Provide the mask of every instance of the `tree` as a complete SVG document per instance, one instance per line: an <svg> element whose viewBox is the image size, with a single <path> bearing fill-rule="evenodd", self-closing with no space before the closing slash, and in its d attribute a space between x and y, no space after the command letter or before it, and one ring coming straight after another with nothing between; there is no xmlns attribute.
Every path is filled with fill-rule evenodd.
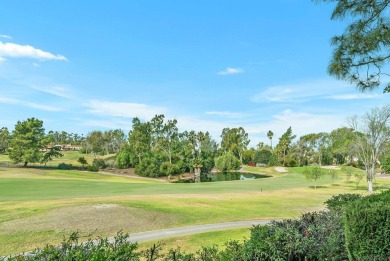
<svg viewBox="0 0 390 261"><path fill-rule="evenodd" d="M9 141L10 137L8 129L6 127L2 127L0 130L0 153L7 152L8 146L9 148Z"/></svg>
<svg viewBox="0 0 390 261"><path fill-rule="evenodd" d="M390 21L388 16L390 8L390 0L313 0L316 2L336 2L337 4L331 16L331 20L342 19L349 17L354 18L347 27L342 35L333 37L331 42L334 47L333 55L328 68L329 74L339 79L346 80L354 84L362 91L371 90L380 86L382 82L381 76L390 75L382 70L389 61L390 57ZM390 83L387 84L383 92L390 92Z"/></svg>
<svg viewBox="0 0 390 261"><path fill-rule="evenodd" d="M239 158L241 163L242 163L242 157L243 153L247 148L248 143L249 144L250 140L248 137L248 135L242 127L238 127L240 128L225 128L223 129L221 137L222 137L221 146L225 153L230 152L232 152L235 156Z"/></svg>
<svg viewBox="0 0 390 261"><path fill-rule="evenodd" d="M293 139L297 136L295 135L294 134L293 136L291 127L289 127L285 133L279 138L279 142L275 149L278 153L279 157L283 163L283 166L285 166L286 160L286 156L287 154Z"/></svg>
<svg viewBox="0 0 390 261"><path fill-rule="evenodd" d="M102 131L96 131L96 130L89 133L88 134L86 138L86 144L85 144L87 148L85 149L89 150L96 155L96 153L99 153L103 151L105 143L104 134Z"/></svg>
<svg viewBox="0 0 390 261"><path fill-rule="evenodd" d="M345 127L331 131L330 136L330 149L337 165L342 164L346 162L346 160L352 161L354 155L353 154L352 146L354 143L354 138L353 129Z"/></svg>
<svg viewBox="0 0 390 261"><path fill-rule="evenodd" d="M231 170L236 170L240 168L240 161L234 156L232 152L229 152L221 156L215 158L215 164L216 168L223 172L225 172Z"/></svg>
<svg viewBox="0 0 390 261"><path fill-rule="evenodd" d="M150 151L151 149L151 141L152 137L151 130L151 124L148 122L144 122L144 123L139 120L139 118L135 117L132 122L133 124L132 130L129 132L129 136L128 140L129 140L130 149L136 154L138 158L138 160L139 164L142 160L143 155Z"/></svg>
<svg viewBox="0 0 390 261"><path fill-rule="evenodd" d="M49 149L45 149L47 150L43 155L43 156L40 161L40 163L45 164L45 167L47 162L52 160L54 158L62 157L63 155L60 151L60 147L54 146Z"/></svg>
<svg viewBox="0 0 390 261"><path fill-rule="evenodd" d="M9 155L10 159L17 163L23 162L25 167L29 163L39 162L42 158L44 149L49 142L50 141L46 138L43 126L43 121L34 118L30 118L25 121L18 121L12 134L12 138L10 140L10 148Z"/></svg>
<svg viewBox="0 0 390 261"><path fill-rule="evenodd" d="M82 164L82 169L84 169L84 166L88 164L86 159L84 157L80 157L77 161L81 164Z"/></svg>
<svg viewBox="0 0 390 261"><path fill-rule="evenodd" d="M177 119L172 120L168 120L164 122L165 115L156 115L151 121L152 131L153 137L152 135L152 140L154 148L155 149L162 152L168 157L169 163L173 164L172 163L173 150L175 143L178 143L178 138L179 134L177 126Z"/></svg>
<svg viewBox="0 0 390 261"><path fill-rule="evenodd" d="M385 154L387 147L387 143L390 142L390 130L389 126L390 120L390 105L381 108L377 107L372 109L360 118L356 116L350 119L349 122L354 131L354 148L360 161L361 160L365 168L368 185L368 191L373 192L372 182L375 175L375 169L381 155Z"/></svg>
<svg viewBox="0 0 390 261"><path fill-rule="evenodd" d="M315 190L317 186L317 180L321 178L324 174L320 166L316 165L312 167L305 167L304 171L303 173L307 180L313 180L315 185Z"/></svg>
<svg viewBox="0 0 390 261"><path fill-rule="evenodd" d="M254 160L255 163L266 164L267 166L270 162L272 156L272 152L270 150L266 149L263 149L255 151Z"/></svg>
<svg viewBox="0 0 390 261"><path fill-rule="evenodd" d="M267 133L267 136L270 140L270 144L272 150L272 139L274 134L270 129Z"/></svg>

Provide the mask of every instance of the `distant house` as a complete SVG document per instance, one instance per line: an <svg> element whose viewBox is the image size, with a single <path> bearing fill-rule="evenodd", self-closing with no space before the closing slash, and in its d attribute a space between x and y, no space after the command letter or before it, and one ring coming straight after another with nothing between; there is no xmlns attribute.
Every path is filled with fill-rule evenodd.
<svg viewBox="0 0 390 261"><path fill-rule="evenodd" d="M62 145L62 150L69 151L80 151L82 147L83 146L79 145L65 144L67 145Z"/></svg>
<svg viewBox="0 0 390 261"><path fill-rule="evenodd" d="M45 148L40 150L41 151L48 151L52 149L53 148L57 148L62 151L79 151L83 148L82 147L81 145L63 144L58 144L56 145L49 145Z"/></svg>

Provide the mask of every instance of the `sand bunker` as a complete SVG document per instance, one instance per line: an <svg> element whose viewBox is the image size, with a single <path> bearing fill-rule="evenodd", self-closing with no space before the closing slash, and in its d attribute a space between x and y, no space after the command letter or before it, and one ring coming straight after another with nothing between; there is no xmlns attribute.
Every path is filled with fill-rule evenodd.
<svg viewBox="0 0 390 261"><path fill-rule="evenodd" d="M289 171L284 167L277 167L273 168L278 172L283 173L285 173Z"/></svg>

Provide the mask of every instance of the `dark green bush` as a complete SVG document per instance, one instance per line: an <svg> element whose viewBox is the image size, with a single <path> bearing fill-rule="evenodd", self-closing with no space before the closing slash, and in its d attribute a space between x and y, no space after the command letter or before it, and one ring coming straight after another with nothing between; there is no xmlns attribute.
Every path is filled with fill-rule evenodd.
<svg viewBox="0 0 390 261"><path fill-rule="evenodd" d="M73 233L68 240L63 240L61 247L50 245L48 245L42 249L37 249L30 255L23 255L11 257L7 257L9 261L29 260L97 260L101 261L106 260L140 260L140 253L135 252L138 247L137 243L129 243L129 234L118 233L115 237L115 243L111 243L106 239L90 240L79 245L78 238L78 233Z"/></svg>
<svg viewBox="0 0 390 261"><path fill-rule="evenodd" d="M87 171L96 172L100 171L99 170L99 167L94 165L88 165L87 167Z"/></svg>
<svg viewBox="0 0 390 261"><path fill-rule="evenodd" d="M272 152L270 150L266 149L263 149L255 151L254 159L254 163L259 163L268 165L272 156Z"/></svg>
<svg viewBox="0 0 390 261"><path fill-rule="evenodd" d="M107 167L106 162L102 159L94 159L92 165L97 167L103 169Z"/></svg>
<svg viewBox="0 0 390 261"><path fill-rule="evenodd" d="M365 197L349 205L346 209L344 219L346 244L350 260L389 260L390 254L390 191L387 191L380 194Z"/></svg>
<svg viewBox="0 0 390 261"><path fill-rule="evenodd" d="M160 173L160 164L159 160L155 157L151 156L151 157L144 158L141 163L138 164L135 168L135 173L141 176L150 177L157 177L162 176Z"/></svg>
<svg viewBox="0 0 390 261"><path fill-rule="evenodd" d="M390 155L387 156L382 160L381 161L383 169L383 172L388 173L390 173Z"/></svg>
<svg viewBox="0 0 390 261"><path fill-rule="evenodd" d="M169 163L170 162L164 162L160 165L159 172L161 176L164 176L175 175L181 173L180 168L178 165Z"/></svg>
<svg viewBox="0 0 390 261"><path fill-rule="evenodd" d="M63 170L71 170L73 168L72 164L60 163L57 168Z"/></svg>
<svg viewBox="0 0 390 261"><path fill-rule="evenodd" d="M332 211L339 211L345 209L346 206L351 203L362 198L362 196L358 194L338 194L340 195L332 196L331 198L324 202L324 203L329 210Z"/></svg>
<svg viewBox="0 0 390 261"><path fill-rule="evenodd" d="M275 221L267 226L256 226L251 229L251 236L249 240L245 241L244 246L245 250L242 254L249 260L343 260L347 259L347 255L344 244L343 226L341 220L341 215L337 212L326 211L317 213L305 213L300 219L292 220Z"/></svg>

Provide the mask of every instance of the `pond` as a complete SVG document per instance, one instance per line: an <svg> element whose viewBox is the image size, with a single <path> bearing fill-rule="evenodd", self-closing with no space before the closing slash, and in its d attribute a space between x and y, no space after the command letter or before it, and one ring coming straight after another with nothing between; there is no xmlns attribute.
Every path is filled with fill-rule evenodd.
<svg viewBox="0 0 390 261"><path fill-rule="evenodd" d="M206 181L213 182L220 181L224 181L243 180L251 180L256 179L267 178L271 176L259 174L246 173L240 172L228 172L224 173L220 172L221 173L212 173L207 175L208 180L203 180Z"/></svg>
<svg viewBox="0 0 390 261"><path fill-rule="evenodd" d="M264 174L256 174L240 172L225 172L227 173L220 172L216 172L218 173L201 174L201 182L212 182L225 181L246 180L251 180L265 178L267 178L272 177ZM194 182L193 178L187 179L180 179L172 182L175 183L192 183Z"/></svg>

